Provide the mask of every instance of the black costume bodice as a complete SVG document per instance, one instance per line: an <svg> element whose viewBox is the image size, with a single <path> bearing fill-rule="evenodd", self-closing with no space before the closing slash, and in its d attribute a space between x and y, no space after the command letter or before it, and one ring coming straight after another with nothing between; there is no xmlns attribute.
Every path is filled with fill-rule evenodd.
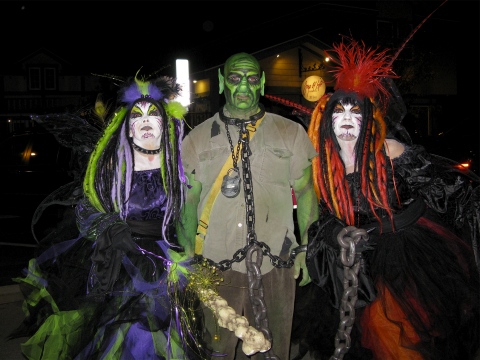
<svg viewBox="0 0 480 360"><path fill-rule="evenodd" d="M154 220L162 219L166 208L166 194L161 181L160 169L152 169L154 170L134 171L133 178L132 188L129 201L127 219L139 221Z"/></svg>
<svg viewBox="0 0 480 360"><path fill-rule="evenodd" d="M415 190L411 186L414 182L412 175L417 172L415 168L423 165L418 163L417 157L419 153L424 151L422 147L411 146L406 146L404 152L398 157L391 161L387 157L387 182L386 187L388 202L393 214L399 214L406 210L408 207L418 195ZM360 183L360 173L355 172L346 175L355 211L355 217L357 225L361 225L377 221L366 198L361 194ZM388 219L388 215L386 211L376 206L375 210L382 220Z"/></svg>

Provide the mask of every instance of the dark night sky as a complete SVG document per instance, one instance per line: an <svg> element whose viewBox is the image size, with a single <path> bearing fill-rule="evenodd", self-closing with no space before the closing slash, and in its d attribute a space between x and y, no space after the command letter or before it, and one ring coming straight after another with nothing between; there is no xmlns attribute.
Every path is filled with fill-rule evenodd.
<svg viewBox="0 0 480 360"><path fill-rule="evenodd" d="M42 47L46 48L76 66L85 73L107 74L132 77L141 67L144 75L160 70L160 74L175 76L175 58L189 59L191 73L219 66L232 54L242 51L252 53L309 33L327 44L341 41L341 35L351 36L373 47L377 45L376 40L368 37L376 32L377 5L382 6L395 17L399 4L411 4L413 11L412 24L417 25L443 3L415 34L412 40L416 47L426 51L430 46L440 50L439 56L454 57L457 67L457 89L457 93L462 101L478 104L480 97L479 92L480 0L434 0L326 1L161 1L77 1L65 0L61 1L0 1L2 45L2 67L7 75L9 66ZM458 114L478 127L480 107L476 106L469 114Z"/></svg>
<svg viewBox="0 0 480 360"><path fill-rule="evenodd" d="M61 1L0 1L0 27L2 51L0 59L3 74L8 74L11 67L24 57L41 48L46 48L86 73L109 74L121 76L132 76L141 68L144 75L162 69L161 74L174 76L176 57L190 60L190 73L219 66L232 54L242 51L252 53L309 33L327 44L341 41L341 35L351 36L373 47L377 45L374 38L369 38L369 34L375 34L377 10L375 1L349 1L341 0L319 1L200 1L162 1L158 0L144 1L78 1L65 0ZM426 22L414 36L415 47L427 51L432 47L440 50L438 56L453 57L456 68L457 76L457 96L455 102L445 101L448 112L442 112L442 129L456 128L474 138L479 153L479 94L480 0L448 0ZM379 0L381 4L395 17L397 5L406 3L413 8L412 24L417 25L441 4L444 0ZM463 136L457 136L456 140L462 140Z"/></svg>
<svg viewBox="0 0 480 360"><path fill-rule="evenodd" d="M2 63L15 62L41 47L47 48L73 64L78 64L89 72L131 75L142 66L156 70L168 64L173 66L176 58L189 58L191 72L219 65L230 55L240 51L253 52L308 33L329 44L340 40L339 33L367 41L364 34L367 29L376 24L362 22L363 14L372 14L376 2L367 1L155 1L4 1L0 2L0 30L2 34ZM479 0L449 0L432 17L415 36L419 38L423 35L438 34L438 28L445 44L446 54L461 51L475 53L478 66ZM440 4L440 0L410 1L415 4L415 16L419 22ZM449 34L459 34L463 39L448 38Z"/></svg>

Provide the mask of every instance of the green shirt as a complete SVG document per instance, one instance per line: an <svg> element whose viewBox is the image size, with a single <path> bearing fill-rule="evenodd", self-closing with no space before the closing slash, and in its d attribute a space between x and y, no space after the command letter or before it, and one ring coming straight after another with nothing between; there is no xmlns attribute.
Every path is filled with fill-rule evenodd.
<svg viewBox="0 0 480 360"><path fill-rule="evenodd" d="M311 160L317 154L305 130L300 124L278 115L267 112L250 143L251 152L250 161L253 183L255 218L255 231L258 241L268 245L272 254L286 259L292 247L298 246L295 238L291 187L296 179L301 177L304 169L311 165ZM182 145L182 160L186 174L195 170L195 179L203 184L197 212L199 219L212 186L228 158L232 156L224 124L217 113L193 129L184 139ZM240 158L238 164L242 180L240 194L234 198L228 198L219 192L212 209L203 249L203 256L217 262L231 259L236 251L247 244L247 232L242 167ZM229 130L235 150L238 140L238 127L229 124ZM268 273L273 267L268 256L263 257L262 273ZM246 273L245 262L233 262L231 269Z"/></svg>

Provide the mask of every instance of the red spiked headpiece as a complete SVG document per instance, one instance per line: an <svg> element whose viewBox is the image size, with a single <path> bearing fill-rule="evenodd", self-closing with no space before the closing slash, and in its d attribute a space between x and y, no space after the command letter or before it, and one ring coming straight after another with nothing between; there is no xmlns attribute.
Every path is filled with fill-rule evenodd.
<svg viewBox="0 0 480 360"><path fill-rule="evenodd" d="M337 66L332 71L336 80L335 90L341 90L347 93L354 92L360 98L368 97L373 100L378 95L388 96L389 92L383 85L381 80L384 78L399 78L392 70L392 57L387 54L387 50L377 51L378 49L367 48L363 42L360 43L355 40L351 39L347 45L343 41L339 44L335 44L333 51L337 54L336 58L327 53Z"/></svg>

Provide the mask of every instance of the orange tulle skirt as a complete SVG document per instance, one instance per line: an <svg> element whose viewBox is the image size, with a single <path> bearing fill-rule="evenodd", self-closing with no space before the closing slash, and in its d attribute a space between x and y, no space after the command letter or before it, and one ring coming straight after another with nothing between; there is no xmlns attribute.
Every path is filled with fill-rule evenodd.
<svg viewBox="0 0 480 360"><path fill-rule="evenodd" d="M423 359L421 354L409 348L421 340L413 327L406 317L404 312L387 288L383 286L377 286L379 291L376 300L366 307L361 317L362 339L362 346L370 349L373 353L375 360L419 360Z"/></svg>

